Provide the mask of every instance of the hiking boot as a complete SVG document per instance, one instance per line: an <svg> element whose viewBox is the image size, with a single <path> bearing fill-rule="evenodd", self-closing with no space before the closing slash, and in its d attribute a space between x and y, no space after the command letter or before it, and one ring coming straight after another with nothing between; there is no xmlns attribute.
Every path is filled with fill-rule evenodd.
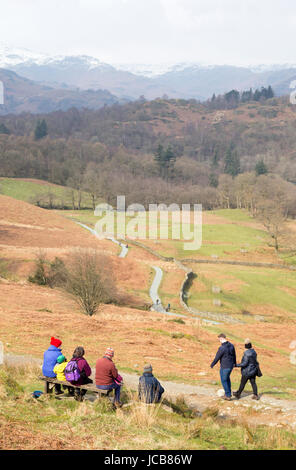
<svg viewBox="0 0 296 470"><path fill-rule="evenodd" d="M251 398L255 400L259 400L259 396L257 395L252 395L252 397Z"/></svg>
<svg viewBox="0 0 296 470"><path fill-rule="evenodd" d="M121 408L122 407L122 403L119 401L117 401L113 403L116 408Z"/></svg>
<svg viewBox="0 0 296 470"><path fill-rule="evenodd" d="M240 397L240 393L239 395L238 391L234 392L233 391L233 396L237 398L238 400Z"/></svg>
<svg viewBox="0 0 296 470"><path fill-rule="evenodd" d="M232 401L231 397L223 396L222 399L228 401Z"/></svg>

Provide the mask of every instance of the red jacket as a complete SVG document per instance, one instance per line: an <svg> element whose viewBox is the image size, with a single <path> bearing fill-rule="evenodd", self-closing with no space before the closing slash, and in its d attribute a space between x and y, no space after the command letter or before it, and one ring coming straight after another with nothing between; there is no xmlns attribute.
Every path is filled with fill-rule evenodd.
<svg viewBox="0 0 296 470"><path fill-rule="evenodd" d="M96 374L95 378L96 382L96 385L109 385L113 384L118 375L118 372L112 360L106 357L102 357L104 358L99 358L96 363Z"/></svg>

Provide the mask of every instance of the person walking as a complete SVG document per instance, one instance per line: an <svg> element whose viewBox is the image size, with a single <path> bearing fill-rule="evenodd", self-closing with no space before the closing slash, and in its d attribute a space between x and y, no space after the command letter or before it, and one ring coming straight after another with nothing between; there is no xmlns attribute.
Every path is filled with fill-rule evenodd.
<svg viewBox="0 0 296 470"><path fill-rule="evenodd" d="M243 390L244 390L246 384L249 380L251 384L253 392L252 399L259 400L258 391L256 381L256 376L262 376L262 374L257 359L257 355L256 351L252 347L251 341L248 337L245 341L245 351L243 355L241 363L236 365L236 367L240 367L242 376L241 377L241 382L238 390L232 394L238 399L239 399Z"/></svg>
<svg viewBox="0 0 296 470"><path fill-rule="evenodd" d="M139 378L138 395L140 400L148 404L159 403L161 399L161 397L165 390L160 383L152 373L152 366L148 363L144 368L143 375Z"/></svg>
<svg viewBox="0 0 296 470"><path fill-rule="evenodd" d="M117 407L123 406L120 401L121 383L120 377L114 363L113 364L114 350L108 347L103 357L98 359L96 362L96 376L95 374L96 388L104 390L115 390L114 405Z"/></svg>
<svg viewBox="0 0 296 470"><path fill-rule="evenodd" d="M225 334L221 333L218 337L221 344L211 365L212 369L220 360L220 374L221 382L225 392L225 394L222 398L229 401L231 400L231 383L230 376L234 366L236 365L236 353L233 344L228 341Z"/></svg>

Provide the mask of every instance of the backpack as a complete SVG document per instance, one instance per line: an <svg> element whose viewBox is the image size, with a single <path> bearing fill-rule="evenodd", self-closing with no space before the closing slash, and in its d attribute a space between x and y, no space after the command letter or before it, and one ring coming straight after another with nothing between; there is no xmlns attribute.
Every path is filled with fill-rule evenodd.
<svg viewBox="0 0 296 470"><path fill-rule="evenodd" d="M81 375L80 371L78 367L77 361L73 360L71 360L67 365L64 372L66 380L70 382L76 382L80 380Z"/></svg>

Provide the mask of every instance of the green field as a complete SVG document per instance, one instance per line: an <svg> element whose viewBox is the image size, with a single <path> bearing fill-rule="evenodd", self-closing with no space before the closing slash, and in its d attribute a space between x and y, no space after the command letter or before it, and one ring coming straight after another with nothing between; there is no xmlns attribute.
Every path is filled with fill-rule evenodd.
<svg viewBox="0 0 296 470"><path fill-rule="evenodd" d="M60 208L69 209L73 208L72 201L73 196L77 207L78 196L78 192L77 190L57 185L44 181L23 179L5 178L0 178L0 194L1 194L36 205L47 208ZM81 194L81 208L91 208L91 201L89 195L83 191Z"/></svg>
<svg viewBox="0 0 296 470"><path fill-rule="evenodd" d="M195 269L197 276L190 290L188 302L189 306L202 310L241 315L244 321L250 321L255 314L263 314L266 321L279 321L284 318L296 319L296 272L284 270L251 267L229 266L222 265L218 266L209 265L205 266L198 265ZM217 286L221 289L220 293L212 293L212 286ZM221 301L221 306L214 306L213 299L217 299Z"/></svg>
<svg viewBox="0 0 296 470"><path fill-rule="evenodd" d="M186 250L184 246L184 239L176 240L172 239L172 230L171 219L169 219L168 235L168 239L159 239L154 240L148 239L148 226L149 228L148 214L146 220L146 231L147 239L143 239L139 238L139 241L156 251L163 256L175 257L180 259L185 258L211 257L213 255L224 259L231 258L232 253L240 253L240 249L247 252L260 251L264 251L268 242L268 236L266 232L249 226L240 225L240 221L247 221L251 220L246 212L234 210L234 215L229 211L222 210L209 213L220 217L236 219L236 222L230 223L209 224L204 223L202 227L202 247L198 250ZM66 215L92 227L100 220L100 217L94 215L93 210L87 210L83 211L75 211ZM114 212L114 223L115 231L117 231L117 223L116 212ZM126 217L126 226L134 219L131 217ZM160 218L158 215L158 235L160 230ZM191 222L190 229L193 232L193 225Z"/></svg>

